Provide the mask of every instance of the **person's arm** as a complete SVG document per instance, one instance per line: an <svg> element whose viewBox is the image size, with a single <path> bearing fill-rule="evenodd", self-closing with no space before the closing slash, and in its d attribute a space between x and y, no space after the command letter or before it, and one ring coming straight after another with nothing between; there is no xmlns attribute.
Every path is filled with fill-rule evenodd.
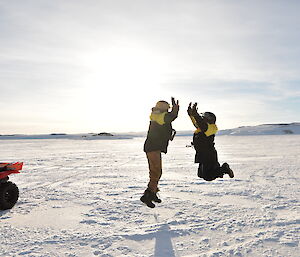
<svg viewBox="0 0 300 257"><path fill-rule="evenodd" d="M190 103L188 109L188 113L192 120L196 128L200 128L202 132L203 132L207 131L208 127L208 125L199 114L197 110L197 103L194 103L191 109L191 105L192 103ZM196 121L196 125L195 123L194 121Z"/></svg>
<svg viewBox="0 0 300 257"><path fill-rule="evenodd" d="M193 116L195 119L199 127L203 133L207 131L208 127L208 124L205 122L204 121L202 117L197 113L196 112L195 116Z"/></svg>
<svg viewBox="0 0 300 257"><path fill-rule="evenodd" d="M199 127L195 119L192 114L193 112L191 104L192 106L192 102L190 102L188 107L187 112L192 122L196 129L200 128Z"/></svg>
<svg viewBox="0 0 300 257"><path fill-rule="evenodd" d="M172 108L171 112L167 113L165 117L165 122L170 123L175 120L178 116L179 108L179 101L174 101L176 100L172 97L171 99L172 103Z"/></svg>

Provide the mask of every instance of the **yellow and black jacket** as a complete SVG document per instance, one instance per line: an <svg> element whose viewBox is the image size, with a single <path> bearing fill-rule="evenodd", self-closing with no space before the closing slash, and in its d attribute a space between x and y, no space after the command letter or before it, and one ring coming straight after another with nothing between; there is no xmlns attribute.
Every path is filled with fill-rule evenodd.
<svg viewBox="0 0 300 257"><path fill-rule="evenodd" d="M201 116L198 113L193 115L189 115L196 129L193 136L193 144L195 149L198 154L198 156L202 154L205 155L215 151L214 142L215 134L217 133L218 129L216 124L214 124L206 123Z"/></svg>
<svg viewBox="0 0 300 257"><path fill-rule="evenodd" d="M150 123L148 131L146 140L144 146L144 151L146 152L159 151L166 153L167 153L167 149L169 141L170 140L172 136L173 130L171 122L175 120L177 118L178 114L178 110L173 109L171 112L161 112L153 107L150 117Z"/></svg>

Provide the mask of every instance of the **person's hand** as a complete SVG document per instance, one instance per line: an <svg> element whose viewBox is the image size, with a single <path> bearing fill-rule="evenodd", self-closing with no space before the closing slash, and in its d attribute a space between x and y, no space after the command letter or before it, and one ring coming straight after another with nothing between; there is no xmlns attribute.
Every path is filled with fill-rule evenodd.
<svg viewBox="0 0 300 257"><path fill-rule="evenodd" d="M173 97L171 97L171 101L173 106L178 105L179 105L179 101L177 100L175 103L175 98Z"/></svg>
<svg viewBox="0 0 300 257"><path fill-rule="evenodd" d="M195 102L192 106L192 101L189 105L188 110L188 114L192 116L198 115L197 114L197 110L198 110L197 106L197 102Z"/></svg>
<svg viewBox="0 0 300 257"><path fill-rule="evenodd" d="M197 112L198 108L197 106L197 102L196 101L193 105L192 109L194 109L192 110Z"/></svg>
<svg viewBox="0 0 300 257"><path fill-rule="evenodd" d="M171 96L172 108L175 109L179 110L179 101L177 100L176 102L175 99L176 98L172 97Z"/></svg>
<svg viewBox="0 0 300 257"><path fill-rule="evenodd" d="M190 102L187 110L188 115L191 116L192 114L192 109L191 105L192 107L192 102Z"/></svg>

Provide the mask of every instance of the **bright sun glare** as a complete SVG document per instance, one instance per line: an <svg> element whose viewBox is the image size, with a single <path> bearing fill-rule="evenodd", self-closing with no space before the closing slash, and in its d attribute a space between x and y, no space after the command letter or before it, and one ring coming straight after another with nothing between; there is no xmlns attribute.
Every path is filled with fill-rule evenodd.
<svg viewBox="0 0 300 257"><path fill-rule="evenodd" d="M153 52L137 47L112 47L104 50L92 51L84 56L82 64L84 68L83 82L86 102L85 104L89 110L87 115L100 115L99 111L109 106L111 112L116 112L118 107L113 104L122 105L124 109L129 110L136 109L138 104L140 112L148 111L159 97L159 93L161 86L164 82L163 73L167 67L161 57L152 53ZM102 118L109 119L108 114L101 112Z"/></svg>
<svg viewBox="0 0 300 257"><path fill-rule="evenodd" d="M162 83L162 78L163 62L157 57L150 52L140 48L118 48L105 49L105 52L100 50L91 54L86 56L85 61L85 66L88 67L86 76L87 80L85 84L89 87L91 84L92 89L100 93L116 93L117 90L120 96L130 95L148 86L154 87Z"/></svg>

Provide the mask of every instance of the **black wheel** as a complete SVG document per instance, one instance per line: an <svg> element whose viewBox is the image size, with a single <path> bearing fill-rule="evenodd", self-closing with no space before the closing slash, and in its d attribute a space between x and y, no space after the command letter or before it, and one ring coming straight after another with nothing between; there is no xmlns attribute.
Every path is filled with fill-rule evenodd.
<svg viewBox="0 0 300 257"><path fill-rule="evenodd" d="M14 206L17 201L19 196L19 192L18 188L15 183L10 182L6 182L4 183L0 183L0 210L5 210L10 209Z"/></svg>

